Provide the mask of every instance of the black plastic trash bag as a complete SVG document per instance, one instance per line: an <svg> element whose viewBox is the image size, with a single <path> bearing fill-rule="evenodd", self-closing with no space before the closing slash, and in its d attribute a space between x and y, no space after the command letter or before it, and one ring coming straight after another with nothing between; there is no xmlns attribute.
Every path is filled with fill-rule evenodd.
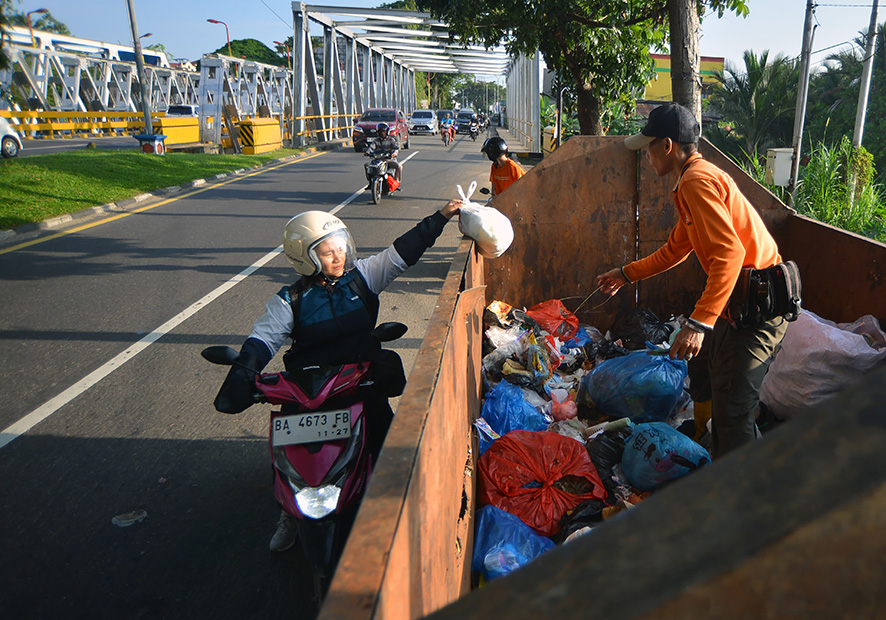
<svg viewBox="0 0 886 620"><path fill-rule="evenodd" d="M639 307L618 314L613 324L610 328L610 336L612 341L621 340L625 347L632 350L644 349L646 341L659 344L669 341L672 330L671 326L663 322L648 308Z"/></svg>

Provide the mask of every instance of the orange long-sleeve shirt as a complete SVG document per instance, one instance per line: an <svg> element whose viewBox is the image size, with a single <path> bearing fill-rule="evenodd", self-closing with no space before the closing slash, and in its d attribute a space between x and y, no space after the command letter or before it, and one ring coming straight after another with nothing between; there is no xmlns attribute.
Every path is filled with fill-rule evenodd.
<svg viewBox="0 0 886 620"><path fill-rule="evenodd" d="M495 195L501 194L506 189L525 174L524 169L515 161L508 159L501 168L496 167L495 163L492 164L489 179L493 186Z"/></svg>
<svg viewBox="0 0 886 620"><path fill-rule="evenodd" d="M741 193L730 176L695 153L685 164L683 174L674 189L674 200L680 219L670 234L666 244L650 255L623 267L625 274L631 281L641 280L663 272L682 262L694 251L707 276L706 286L690 318L712 327L717 317L723 314L742 267L761 269L773 266L781 262L777 246L756 210Z"/></svg>

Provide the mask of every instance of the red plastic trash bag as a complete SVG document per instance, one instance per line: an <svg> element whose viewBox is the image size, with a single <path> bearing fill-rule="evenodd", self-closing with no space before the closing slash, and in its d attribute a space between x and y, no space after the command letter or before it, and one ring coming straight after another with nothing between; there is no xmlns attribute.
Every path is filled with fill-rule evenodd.
<svg viewBox="0 0 886 620"><path fill-rule="evenodd" d="M392 176L388 176L387 179L389 192L393 192L400 186L400 182Z"/></svg>
<svg viewBox="0 0 886 620"><path fill-rule="evenodd" d="M481 504L489 504L517 516L542 536L551 536L559 531L561 518L584 501L592 499L604 500L607 494L600 478L584 446L573 439L552 432L514 430L496 440L480 458L479 497Z"/></svg>
<svg viewBox="0 0 886 620"><path fill-rule="evenodd" d="M563 341L571 339L578 329L579 321L577 317L565 307L559 299L554 299L537 304L529 309L525 313L536 321L545 331Z"/></svg>

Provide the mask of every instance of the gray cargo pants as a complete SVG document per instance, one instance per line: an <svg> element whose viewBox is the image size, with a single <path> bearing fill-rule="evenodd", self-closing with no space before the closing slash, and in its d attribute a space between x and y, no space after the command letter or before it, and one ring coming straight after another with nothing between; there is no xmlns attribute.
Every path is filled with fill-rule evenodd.
<svg viewBox="0 0 886 620"><path fill-rule="evenodd" d="M733 328L724 318L718 318L712 333L707 334L700 354L689 363L690 395L694 401L712 400L712 450L714 458L720 457L732 450L755 439L756 435L755 417L762 383L776 348L783 338L788 324L784 318L778 317L765 323L759 328Z"/></svg>

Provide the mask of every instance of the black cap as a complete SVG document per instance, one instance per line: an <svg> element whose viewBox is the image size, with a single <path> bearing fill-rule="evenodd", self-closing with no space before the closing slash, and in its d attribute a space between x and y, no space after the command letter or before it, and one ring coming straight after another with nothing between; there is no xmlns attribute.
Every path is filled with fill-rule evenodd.
<svg viewBox="0 0 886 620"><path fill-rule="evenodd" d="M675 142L682 143L697 143L700 135L700 127L697 119L687 108L675 103L668 103L655 108L650 112L646 126L638 134L630 136L625 139L625 147L634 150L639 150L658 138L669 138Z"/></svg>

